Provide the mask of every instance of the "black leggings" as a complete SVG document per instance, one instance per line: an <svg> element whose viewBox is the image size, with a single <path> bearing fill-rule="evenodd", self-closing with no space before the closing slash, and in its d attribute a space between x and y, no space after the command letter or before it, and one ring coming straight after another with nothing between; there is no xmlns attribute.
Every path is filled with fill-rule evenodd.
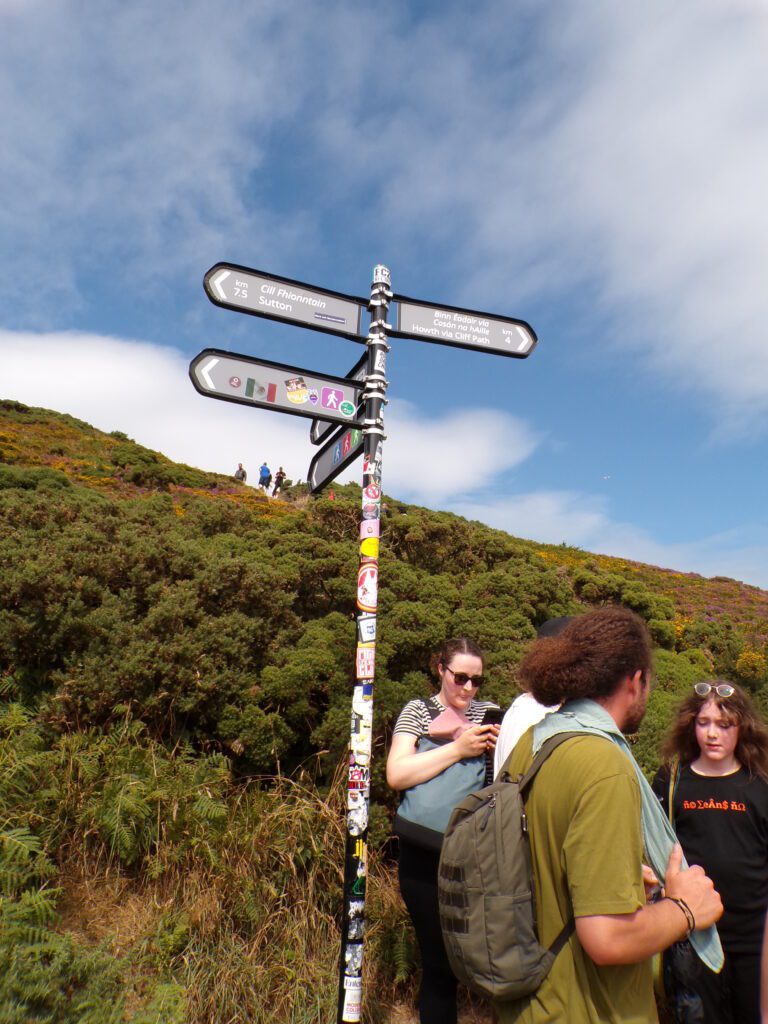
<svg viewBox="0 0 768 1024"><path fill-rule="evenodd" d="M400 838L399 879L401 892L416 933L422 959L422 976L418 999L418 1007L421 1024L457 1024L456 994L457 982L451 970L444 947L440 928L437 891L438 854L409 843Z"/></svg>

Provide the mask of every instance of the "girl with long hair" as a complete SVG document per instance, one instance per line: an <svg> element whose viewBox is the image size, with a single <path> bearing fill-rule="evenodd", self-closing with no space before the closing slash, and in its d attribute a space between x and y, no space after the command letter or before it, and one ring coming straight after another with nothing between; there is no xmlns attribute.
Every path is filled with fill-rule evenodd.
<svg viewBox="0 0 768 1024"><path fill-rule="evenodd" d="M684 700L662 749L665 760L652 785L672 822L689 863L702 866L722 898L724 913L718 925L726 963L718 975L691 960L693 975L674 978L674 957L667 969L672 1005L678 1024L760 1024L760 966L764 924L768 902L768 731L745 691L728 681L697 682L692 693Z"/></svg>
<svg viewBox="0 0 768 1024"><path fill-rule="evenodd" d="M474 641L461 637L445 641L432 658L430 666L438 681L439 691L427 699L417 699L407 702L396 723L386 768L388 785L404 794L394 826L399 839L399 879L401 892L414 927L421 954L422 974L418 1003L421 1024L455 1024L457 1018L456 983L445 952L439 920L437 876L442 836L453 807L467 795L485 785L487 765L498 735L498 725L484 724L487 710L498 708L496 704L475 699L484 680L484 656Z"/></svg>

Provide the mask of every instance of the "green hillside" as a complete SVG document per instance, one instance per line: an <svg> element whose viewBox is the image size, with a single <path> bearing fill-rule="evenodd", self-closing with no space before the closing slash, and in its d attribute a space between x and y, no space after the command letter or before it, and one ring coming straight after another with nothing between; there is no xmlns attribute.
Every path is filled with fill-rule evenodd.
<svg viewBox="0 0 768 1024"><path fill-rule="evenodd" d="M118 433L107 435L69 416L0 401L0 908L0 1021L321 1021L334 1016L344 785L338 770L346 754L354 660L359 488L336 486L334 501L292 488L275 501L226 477L175 464ZM646 618L657 645L656 685L635 751L647 772L656 768L659 741L677 700L698 678L722 675L747 685L768 711L768 593L750 586L517 539L478 523L408 505L388 495L382 525L371 838L373 852L385 844L394 799L383 783L383 754L394 719L405 700L428 691L427 654L447 634L468 633L488 651L488 694L506 706L515 694L517 661L544 619L606 602L622 602ZM384 851L372 858L367 992L376 991L366 1019L383 1020L412 983L413 945Z"/></svg>

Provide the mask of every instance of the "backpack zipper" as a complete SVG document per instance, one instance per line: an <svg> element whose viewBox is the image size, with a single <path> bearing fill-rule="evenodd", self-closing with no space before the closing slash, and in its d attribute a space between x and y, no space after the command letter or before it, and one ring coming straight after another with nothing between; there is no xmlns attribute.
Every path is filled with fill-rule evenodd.
<svg viewBox="0 0 768 1024"><path fill-rule="evenodd" d="M480 827L480 831L485 831L490 817L495 807L496 801L496 794L494 793L490 799Z"/></svg>

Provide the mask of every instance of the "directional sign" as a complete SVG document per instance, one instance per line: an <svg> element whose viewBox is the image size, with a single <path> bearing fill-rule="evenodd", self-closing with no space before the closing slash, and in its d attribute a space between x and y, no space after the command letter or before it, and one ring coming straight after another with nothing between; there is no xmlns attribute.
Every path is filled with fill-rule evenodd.
<svg viewBox="0 0 768 1024"><path fill-rule="evenodd" d="M359 341L364 341L361 332L362 313L367 307L366 300L320 289L295 281L232 264L220 263L209 269L204 278L204 288L210 300L225 308L275 320L286 321L316 330L344 336Z"/></svg>
<svg viewBox="0 0 768 1024"><path fill-rule="evenodd" d="M189 369L191 379L198 392L206 396L286 413L349 425L358 423L357 412L363 388L360 382L329 376L300 368L207 348L193 359Z"/></svg>
<svg viewBox="0 0 768 1024"><path fill-rule="evenodd" d="M310 493L316 493L333 480L363 452L363 432L358 426L339 429L314 456L309 467L307 477Z"/></svg>
<svg viewBox="0 0 768 1024"><path fill-rule="evenodd" d="M322 419L318 418L311 423L310 432L310 437L311 443L316 445L321 443L330 434L334 427ZM346 379L356 381L364 381L367 374L368 356L367 351L346 375Z"/></svg>
<svg viewBox="0 0 768 1024"><path fill-rule="evenodd" d="M393 296L398 305L395 320L395 329L390 332L393 336L411 338L518 358L526 358L537 344L537 337L532 327L523 320L501 318L494 315L448 306L437 306L399 296Z"/></svg>

